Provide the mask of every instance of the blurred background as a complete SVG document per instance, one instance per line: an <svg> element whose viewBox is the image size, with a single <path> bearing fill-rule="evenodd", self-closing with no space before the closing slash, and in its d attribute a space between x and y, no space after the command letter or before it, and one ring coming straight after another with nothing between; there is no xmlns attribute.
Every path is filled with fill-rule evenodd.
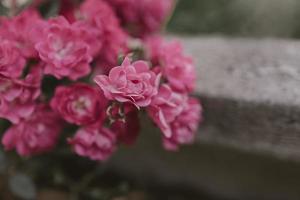
<svg viewBox="0 0 300 200"><path fill-rule="evenodd" d="M168 30L172 32L184 34L216 34L232 36L255 37L260 37L267 36L300 38L300 24L299 20L300 14L300 2L297 0L218 0L179 0L175 13L169 25Z"/></svg>
<svg viewBox="0 0 300 200"><path fill-rule="evenodd" d="M64 192L67 184L74 184L71 190L76 193L84 192L82 199L142 200L147 199L178 200L275 200L300 199L300 165L299 160L300 110L298 102L299 92L296 87L290 88L288 83L283 89L288 95L282 95L282 99L290 97L291 101L270 102L271 95L263 99L254 95L257 87L264 87L256 84L249 93L249 99L238 99L239 95L233 97L214 92L197 94L202 100L205 112L205 122L199 133L199 141L195 145L182 148L177 154L163 151L159 142L158 131L148 128L149 123L146 119L142 128L146 131L136 147L120 149L106 165L102 166L86 159L60 153L27 159L17 163L13 160L6 159L6 154L0 154L0 172L2 180L10 183L4 187L0 180L0 191L11 190L9 194L3 195L2 199L40 199L44 200L77 199ZM293 72L299 72L300 64L295 58L299 57L300 47L297 40L300 36L300 0L180 0L167 27L167 34L184 39L186 47L193 46L191 51L195 58L199 56L204 61L198 66L207 69L208 76L212 81L204 84L213 85L213 81L238 77L246 87L254 82L252 78L258 76L276 86L286 82L282 80L292 81L292 87L300 84L298 75ZM27 171L16 173L7 181L7 173L14 170L11 165L23 165L30 163ZM220 62L228 59L233 61L226 64L226 70L222 71ZM288 53L280 51L274 53L271 49L280 49L287 46ZM261 63L267 63L269 71L261 71ZM281 62L291 67L279 72ZM87 171L91 172L82 180L78 178ZM255 69L256 71L245 78L244 74ZM209 70L210 64L216 68L213 74ZM238 71L237 62L246 71ZM42 191L37 193L36 186L42 186ZM271 94L283 94L280 89ZM229 57L226 50L233 48ZM268 65L276 64L275 70ZM207 59L206 55L217 54ZM225 137L232 141L223 142ZM221 60L217 65L212 61ZM287 73L293 74L285 79ZM222 77L213 77L215 73ZM249 63L243 64L249 58ZM264 139L263 143L256 142ZM288 93L292 90L293 94Z"/></svg>

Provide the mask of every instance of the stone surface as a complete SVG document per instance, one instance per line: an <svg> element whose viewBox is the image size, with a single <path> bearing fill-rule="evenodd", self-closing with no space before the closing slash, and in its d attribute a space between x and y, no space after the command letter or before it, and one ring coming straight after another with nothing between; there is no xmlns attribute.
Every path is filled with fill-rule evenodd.
<svg viewBox="0 0 300 200"><path fill-rule="evenodd" d="M193 38L183 38L185 49L195 58L198 69L198 78L197 91L201 94L212 96L259 103L265 102L269 104L282 104L290 106L295 105L300 107L300 41L293 40L257 39L241 39L219 38L218 37L208 38L195 37Z"/></svg>
<svg viewBox="0 0 300 200"><path fill-rule="evenodd" d="M199 133L199 141L224 144L227 144L252 151L261 151L273 153L278 156L300 158L300 42L296 41L292 41L269 39L249 39L211 38L198 38L184 38L183 40L186 51L194 56L198 71L197 95L203 100L205 121Z"/></svg>

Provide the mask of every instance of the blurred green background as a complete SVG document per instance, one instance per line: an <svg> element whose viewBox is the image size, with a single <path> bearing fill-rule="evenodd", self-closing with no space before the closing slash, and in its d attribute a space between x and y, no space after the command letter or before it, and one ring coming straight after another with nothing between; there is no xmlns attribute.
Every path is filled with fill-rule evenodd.
<svg viewBox="0 0 300 200"><path fill-rule="evenodd" d="M231 36L260 37L281 37L300 38L300 0L178 0L178 5L168 27L168 31L183 34L219 34Z"/></svg>

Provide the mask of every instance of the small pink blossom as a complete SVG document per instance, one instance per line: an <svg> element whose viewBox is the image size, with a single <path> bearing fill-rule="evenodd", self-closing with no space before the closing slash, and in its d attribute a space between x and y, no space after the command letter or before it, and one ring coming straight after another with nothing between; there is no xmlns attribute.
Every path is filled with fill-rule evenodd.
<svg viewBox="0 0 300 200"><path fill-rule="evenodd" d="M51 150L55 145L57 141L59 134L61 130L61 122L56 114L50 110L47 106L43 105L39 105L35 112L27 120L21 121L17 124L10 127L5 133L2 139L2 143L6 150L10 150L15 149L20 155L24 156L28 156L40 153Z"/></svg>
<svg viewBox="0 0 300 200"><path fill-rule="evenodd" d="M39 14L36 10L32 9L27 9L19 14L18 16L12 18L0 17L0 37L10 41L14 42L19 49L22 55L27 58L33 58L37 57L37 53L35 49L35 45L42 37L43 31L45 28L46 24L44 20L42 20Z"/></svg>
<svg viewBox="0 0 300 200"><path fill-rule="evenodd" d="M194 90L196 82L196 70L195 66L191 57L184 55L183 50L181 43L176 41L170 42L165 42L162 38L158 37L154 37L146 40L146 46L148 51L148 55L151 59L154 64L160 65L162 69L163 75L167 80L170 86L175 90L181 92L190 92Z"/></svg>
<svg viewBox="0 0 300 200"><path fill-rule="evenodd" d="M102 94L93 87L87 84L81 83L77 83L70 86L58 86L56 89L55 94L51 101L51 105L52 109L56 111L67 121L74 124L79 125L87 125L95 122L104 119L105 108L107 101L102 95Z"/></svg>
<svg viewBox="0 0 300 200"><path fill-rule="evenodd" d="M103 0L87 0L82 3L79 9L79 18L89 31L93 31L95 36L97 33L98 42L103 46L97 45L93 45L93 47L101 47L98 52L98 66L105 69L109 66L113 66L117 64L118 55L122 53L126 53L127 49L127 44L128 36L121 27L118 19L111 7Z"/></svg>
<svg viewBox="0 0 300 200"><path fill-rule="evenodd" d="M169 14L171 14L171 12L174 2L173 0L137 0L139 1L133 0L105 0L112 5L118 14L121 19L124 26L128 27L130 32L134 35L138 35L141 36L145 35L150 34L159 30Z"/></svg>
<svg viewBox="0 0 300 200"><path fill-rule="evenodd" d="M31 92L33 88L31 87L27 87L20 81L2 76L0 76L0 117L8 120L15 124L20 122L21 119L27 118L33 113L35 108L35 104L32 99L27 97L23 97L23 93L26 94L31 93Z"/></svg>
<svg viewBox="0 0 300 200"><path fill-rule="evenodd" d="M70 24L64 17L59 17L54 19L49 20L49 27L45 30L45 34L44 39L37 44L36 47L37 50L41 59L47 64L45 68L45 73L53 75L57 78L67 77L73 80L80 78L89 74L91 70L89 63L91 62L92 58L90 54L89 46L83 39L81 34L81 30L74 24Z"/></svg>
<svg viewBox="0 0 300 200"><path fill-rule="evenodd" d="M171 137L163 137L163 141L164 147L168 150L173 150L171 151L177 150L179 145L188 144L192 144L195 139L195 135L198 128L198 126L202 119L202 109L201 105L198 100L194 98L190 98L185 106L184 110L177 117L174 121L170 123L172 133Z"/></svg>
<svg viewBox="0 0 300 200"><path fill-rule="evenodd" d="M84 157L88 157L92 160L98 160L100 161L107 160L110 155L115 151L116 147L116 136L113 132L106 128L93 125L94 126L85 127L78 130L73 138L69 139L68 141L73 147L75 152L79 155Z"/></svg>
<svg viewBox="0 0 300 200"><path fill-rule="evenodd" d="M25 60L21 55L19 50L13 42L6 40L4 40L0 38L1 45L0 46L0 74L4 76L16 78L20 76L25 66Z"/></svg>
<svg viewBox="0 0 300 200"><path fill-rule="evenodd" d="M95 81L103 91L106 98L110 100L115 100L123 103L128 102L134 104L137 108L141 107L145 107L150 105L152 97L156 95L157 93L160 76L155 74L154 72L150 71L149 66L145 61L136 61L131 64L130 60L127 56L120 67L118 66L111 69L108 76L104 75L99 75L95 77Z"/></svg>
<svg viewBox="0 0 300 200"><path fill-rule="evenodd" d="M122 115L124 115L123 118L119 118L115 115L116 120L112 123L111 128L116 134L119 143L123 143L127 145L131 145L134 144L139 134L140 128L139 122L138 113L136 108L130 104L126 104L122 105L124 106ZM120 112L119 108L113 114L117 115L121 114L118 112Z"/></svg>
<svg viewBox="0 0 300 200"><path fill-rule="evenodd" d="M186 103L188 97L187 95L174 92L168 85L164 84L159 89L159 90L158 94L154 97L150 106L148 109L148 112L150 116L156 124L162 131L165 137L171 137L172 135L172 130L170 124L172 122L180 115L183 110Z"/></svg>
<svg viewBox="0 0 300 200"><path fill-rule="evenodd" d="M26 77L24 80L13 79L2 76L0 76L0 117L10 120L13 124L19 123L21 119L28 118L34 111L36 105L35 101L40 95L41 73L41 69L39 66L35 66Z"/></svg>
<svg viewBox="0 0 300 200"><path fill-rule="evenodd" d="M100 51L102 48L104 44L103 38L101 38L101 31L95 27L91 26L91 24L87 23L84 21L78 21L74 23L74 27L77 29L79 36L89 47L90 56L91 55L95 57L95 56L99 56Z"/></svg>

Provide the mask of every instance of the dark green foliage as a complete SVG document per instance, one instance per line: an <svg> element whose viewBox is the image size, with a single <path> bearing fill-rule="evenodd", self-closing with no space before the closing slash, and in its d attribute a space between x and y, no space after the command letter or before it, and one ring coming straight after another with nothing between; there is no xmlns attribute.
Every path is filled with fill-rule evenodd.
<svg viewBox="0 0 300 200"><path fill-rule="evenodd" d="M254 0L250 1L240 0L179 0L175 13L168 27L169 32L173 32L187 34L223 34L231 36L270 37L300 37L300 25L299 21L300 13L300 1L294 0L283 1L281 0Z"/></svg>

